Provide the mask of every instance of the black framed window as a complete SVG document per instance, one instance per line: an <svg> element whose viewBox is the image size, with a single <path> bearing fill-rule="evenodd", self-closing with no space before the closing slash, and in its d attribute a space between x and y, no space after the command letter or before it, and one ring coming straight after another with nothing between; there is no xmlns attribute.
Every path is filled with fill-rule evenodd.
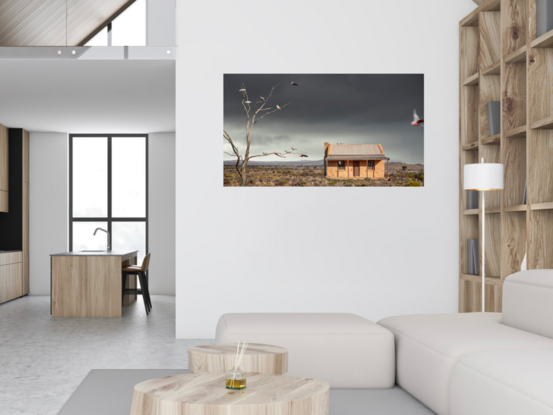
<svg viewBox="0 0 553 415"><path fill-rule="evenodd" d="M69 251L96 250L105 250L107 245L107 235L102 232L92 235L98 226L110 232L113 251L129 251L138 250L138 264L148 252L148 135L134 134L70 134L69 141Z"/></svg>
<svg viewBox="0 0 553 415"><path fill-rule="evenodd" d="M368 169L370 169L374 170L374 160L368 160Z"/></svg>
<svg viewBox="0 0 553 415"><path fill-rule="evenodd" d="M338 169L341 170L345 170L345 161L338 161Z"/></svg>

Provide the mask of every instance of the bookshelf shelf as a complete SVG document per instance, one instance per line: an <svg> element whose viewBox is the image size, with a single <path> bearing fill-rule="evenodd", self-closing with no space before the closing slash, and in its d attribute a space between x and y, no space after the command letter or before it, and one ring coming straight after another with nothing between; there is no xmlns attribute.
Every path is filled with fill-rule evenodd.
<svg viewBox="0 0 553 415"><path fill-rule="evenodd" d="M546 117L548 118L541 119L532 123L531 125L531 129L534 130L549 130L553 129L553 117Z"/></svg>
<svg viewBox="0 0 553 415"><path fill-rule="evenodd" d="M478 151L479 144L478 141L474 141L474 142L468 144L464 146L463 147L463 151Z"/></svg>
<svg viewBox="0 0 553 415"><path fill-rule="evenodd" d="M522 46L522 47L506 56L504 60L505 60L505 63L523 63L526 61L527 55L527 45Z"/></svg>
<svg viewBox="0 0 553 415"><path fill-rule="evenodd" d="M546 203L540 203L532 204L531 203L530 208L532 211L545 210L553 210L553 202L548 202Z"/></svg>
<svg viewBox="0 0 553 415"><path fill-rule="evenodd" d="M493 145L500 144L501 139L501 135L499 134L483 139L482 140L482 144L485 145Z"/></svg>
<svg viewBox="0 0 553 415"><path fill-rule="evenodd" d="M506 138L524 138L526 137L527 127L526 125L519 127L506 132L505 135Z"/></svg>
<svg viewBox="0 0 553 415"><path fill-rule="evenodd" d="M551 31L547 33L536 39L531 42L531 47L536 49L541 48L553 48L553 31Z"/></svg>
<svg viewBox="0 0 553 415"><path fill-rule="evenodd" d="M540 269L553 268L553 146L553 83L547 80L553 79L553 31L536 38L537 16L534 0L484 0L482 4L460 22L460 71L459 75L460 107L459 166L460 170L459 229L460 233L459 256L459 312L480 312L481 276L467 274L467 239L481 239L482 209L467 209L468 194L463 189L463 165L479 162L482 157L487 163L503 163L505 170L503 191L486 193L486 275L496 276L486 279L486 311L502 311L502 288L505 278L521 269L521 265L526 255L528 269ZM490 138L487 105L490 101L501 101L500 126L501 134Z"/></svg>
<svg viewBox="0 0 553 415"><path fill-rule="evenodd" d="M479 84L479 74L478 72L469 77L463 82L463 86L475 86Z"/></svg>
<svg viewBox="0 0 553 415"><path fill-rule="evenodd" d="M527 210L527 205L514 205L512 206L508 206L504 207L504 212L526 212Z"/></svg>
<svg viewBox="0 0 553 415"><path fill-rule="evenodd" d="M500 75L501 71L501 62L496 62L491 65L487 67L482 70L482 75L488 76L489 75Z"/></svg>

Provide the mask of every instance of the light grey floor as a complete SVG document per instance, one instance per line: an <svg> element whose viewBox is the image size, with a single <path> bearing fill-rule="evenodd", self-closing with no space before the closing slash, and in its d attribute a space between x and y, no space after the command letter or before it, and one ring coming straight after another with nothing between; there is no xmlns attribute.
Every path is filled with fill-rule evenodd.
<svg viewBox="0 0 553 415"><path fill-rule="evenodd" d="M151 315L147 318L141 300L130 307L124 307L123 318L105 319L51 319L49 297L29 296L0 305L0 415L55 415L91 369L176 369L188 368L187 349L192 345L209 343L213 340L175 340L175 297L163 296L152 296L153 307Z"/></svg>
<svg viewBox="0 0 553 415"><path fill-rule="evenodd" d="M188 372L187 370L93 370L87 376L62 409L58 415L128 415L131 405L133 386L146 380L160 377L171 376ZM435 414L399 387L382 390L371 389L330 389L330 415L430 415ZM98 399L100 395L102 399Z"/></svg>
<svg viewBox="0 0 553 415"><path fill-rule="evenodd" d="M98 370L91 372L105 389L107 393L117 390L117 385L126 382L132 385L136 384L133 372L140 373L147 378L159 377L160 369L177 369L181 372L188 368L187 349L192 345L211 343L213 340L175 340L175 298L167 296L152 296L154 308L150 316L146 317L141 300L130 307L124 307L123 318L105 319L51 319L49 297L30 296L0 305L0 415L56 415L62 407L92 369L158 369L153 371L113 370L108 371ZM386 390L331 390L331 415L429 415L434 414L399 387ZM122 403L126 408L125 395L128 400L133 387L126 387L124 392L111 395L122 396ZM85 415L72 410L66 405L63 414ZM83 395L84 382L72 399ZM95 415L111 415L119 412L96 412Z"/></svg>

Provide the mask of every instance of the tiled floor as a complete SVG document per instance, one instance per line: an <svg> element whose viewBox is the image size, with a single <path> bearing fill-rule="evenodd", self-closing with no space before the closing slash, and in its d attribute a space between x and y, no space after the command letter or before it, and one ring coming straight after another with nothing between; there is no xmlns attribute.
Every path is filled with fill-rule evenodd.
<svg viewBox="0 0 553 415"><path fill-rule="evenodd" d="M175 298L168 296L152 296L153 307L151 315L146 317L141 298L132 307L125 307L123 317L110 319L54 319L50 317L49 297L31 296L0 305L0 414L55 415L86 375L92 369L188 369L187 350L190 345L210 343L212 340L175 340Z"/></svg>

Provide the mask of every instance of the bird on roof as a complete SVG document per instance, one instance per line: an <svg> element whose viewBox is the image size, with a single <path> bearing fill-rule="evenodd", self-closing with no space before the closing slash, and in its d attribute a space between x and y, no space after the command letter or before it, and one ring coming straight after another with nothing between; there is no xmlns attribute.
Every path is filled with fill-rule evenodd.
<svg viewBox="0 0 553 415"><path fill-rule="evenodd" d="M291 84L291 86L298 86L298 84L292 81Z"/></svg>
<svg viewBox="0 0 553 415"><path fill-rule="evenodd" d="M278 105L276 105L276 108L279 110L281 110L281 107Z"/></svg>
<svg viewBox="0 0 553 415"><path fill-rule="evenodd" d="M414 126L419 126L424 127L424 119L420 119L416 111L416 109L414 109L413 112L414 119L412 123L410 123Z"/></svg>

